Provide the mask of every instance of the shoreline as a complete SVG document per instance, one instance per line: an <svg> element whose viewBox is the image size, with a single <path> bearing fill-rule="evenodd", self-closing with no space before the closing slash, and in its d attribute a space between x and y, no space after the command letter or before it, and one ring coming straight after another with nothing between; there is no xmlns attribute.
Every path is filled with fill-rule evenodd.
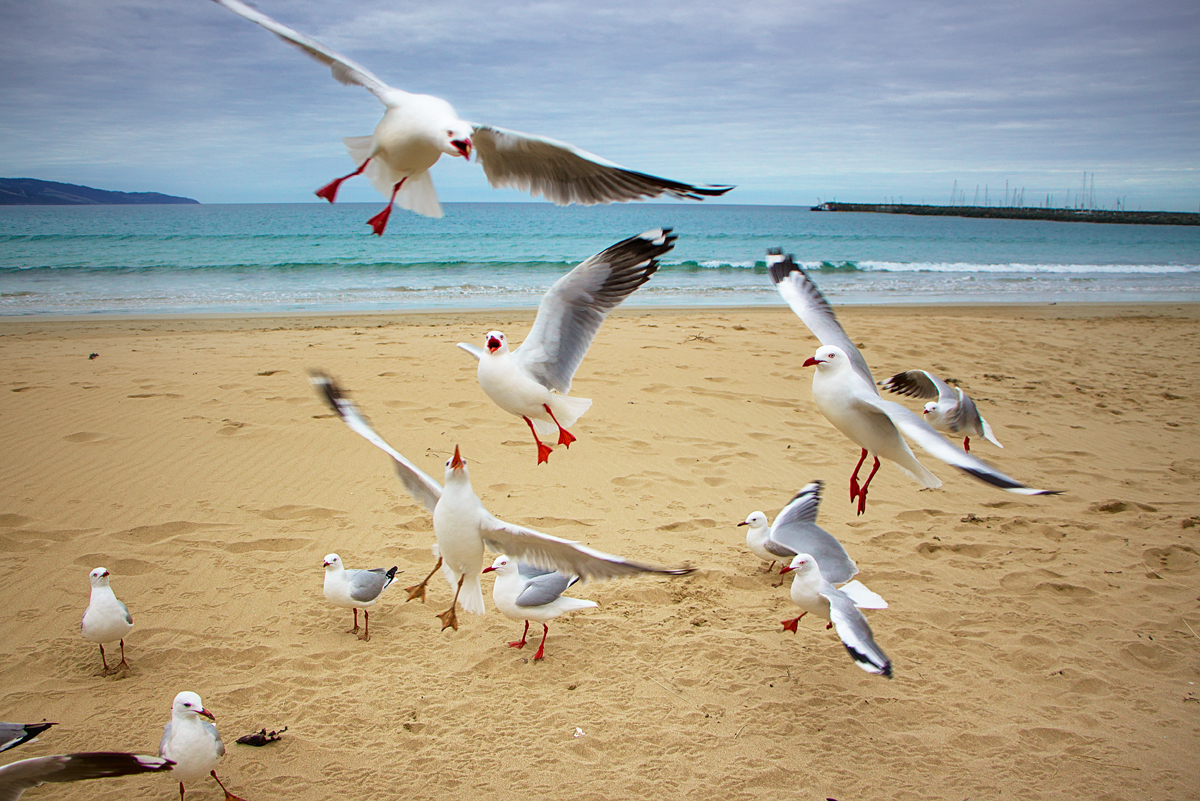
<svg viewBox="0 0 1200 801"><path fill-rule="evenodd" d="M1172 225L1191 226L1200 225L1200 212L1143 211L997 206L942 206L918 204L882 204L827 202L811 207L810 211L897 214L923 216L938 216L1052 221L1057 222L1081 222L1101 224L1142 225Z"/></svg>

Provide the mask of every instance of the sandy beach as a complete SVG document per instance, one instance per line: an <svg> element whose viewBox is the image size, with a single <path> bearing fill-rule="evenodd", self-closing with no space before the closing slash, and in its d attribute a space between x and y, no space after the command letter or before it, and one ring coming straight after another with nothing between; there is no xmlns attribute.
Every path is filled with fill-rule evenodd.
<svg viewBox="0 0 1200 801"><path fill-rule="evenodd" d="M453 346L498 327L520 342L533 311L319 317L0 320L0 432L5 454L0 470L0 720L61 724L5 759L93 749L155 753L176 692L194 690L215 715L229 750L218 773L246 801L423 798L968 799L993 798L1173 799L1200 798L1200 305L841 308L838 315L879 379L917 367L960 381L1006 447L972 441L973 453L1033 486L1064 490L1060 496L1028 498L998 491L918 453L945 486L925 491L886 462L873 482L867 514L856 518L846 487L859 451L815 410L805 360L818 344L790 310L617 310L577 372L572 394L595 400L573 431L580 439L539 467L527 426L495 407L476 385L474 360ZM433 567L431 516L402 489L387 459L328 412L306 381L313 367L333 373L388 441L440 482L445 459L460 445L479 496L495 516L645 562L698 567L692 576L595 582L571 591L600 605L552 623L544 661L505 646L523 627L495 612L484 577L488 613L442 634L437 617L453 595L440 576L430 582L428 604L404 603L404 590ZM820 521L860 565L859 579L891 604L868 615L876 640L895 663L894 681L858 670L835 635L810 614L791 635L779 623L799 612L746 547L740 522L755 509L773 516L804 483L826 481ZM101 677L99 649L79 636L91 568L105 566L136 624L125 641L129 672ZM403 574L372 610L370 643L346 633L352 614L324 601L322 557L332 551L350 567L399 566ZM43 787L26 799L173 799L179 791L169 775ZM288 726L282 740L260 750L232 743L238 735ZM187 799L221 798L212 780L188 786Z"/></svg>

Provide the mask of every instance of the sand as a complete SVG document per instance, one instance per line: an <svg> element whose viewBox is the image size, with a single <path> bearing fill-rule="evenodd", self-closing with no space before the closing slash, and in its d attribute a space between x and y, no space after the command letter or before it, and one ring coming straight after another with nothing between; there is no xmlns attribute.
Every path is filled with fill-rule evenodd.
<svg viewBox="0 0 1200 801"><path fill-rule="evenodd" d="M511 798L1175 799L1200 797L1200 435L1200 306L843 308L841 319L880 378L918 367L961 381L1006 448L975 442L975 453L1031 485L1065 490L1057 497L1027 498L998 491L925 457L945 487L924 491L886 462L872 487L867 514L855 518L846 485L858 451L814 410L805 359L817 343L789 310L621 311L607 322L577 375L573 393L596 401L574 430L580 441L539 467L526 425L492 406L474 381L475 361L452 346L497 326L521 340L532 314L508 312L320 318L7 320L1 323L0 719L61 724L5 758L95 749L155 752L175 693L198 691L229 743L221 778L245 799ZM469 462L475 489L496 516L647 562L700 568L686 579L652 577L590 584L575 592L600 606L552 623L545 661L507 646L522 625L492 610L442 634L437 618L452 594L436 576L426 604L405 603L402 589L432 568L430 515L403 491L386 458L329 414L306 383L310 367L333 372L389 441L436 478L457 443ZM779 623L798 611L745 545L740 521L757 508L772 516L811 479L827 482L820 520L860 564L860 579L891 605L868 614L877 641L896 664L892 682L857 669L832 631L809 615L791 635ZM134 617L126 675L101 677L98 648L78 635L91 567L105 566ZM351 615L324 602L322 556L331 551L351 567L398 566L404 573L373 610L369 644L347 633ZM176 798L170 776L41 788L27 798ZM232 744L239 735L288 726L282 741L261 749ZM221 798L212 780L189 787L188 799Z"/></svg>

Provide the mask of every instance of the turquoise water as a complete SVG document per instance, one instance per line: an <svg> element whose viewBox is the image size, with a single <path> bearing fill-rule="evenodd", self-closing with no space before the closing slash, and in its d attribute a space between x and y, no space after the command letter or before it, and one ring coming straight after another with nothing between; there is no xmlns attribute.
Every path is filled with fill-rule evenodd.
<svg viewBox="0 0 1200 801"><path fill-rule="evenodd" d="M781 302L766 276L764 256L770 246L791 251L835 303L1151 302L1200 301L1200 227L1116 225L815 212L803 208L672 203L559 208L548 204L446 204L444 219L426 219L397 210L384 237L372 236L366 222L383 204L312 204L267 205L0 207L0 315L131 314L372 311L535 306L545 289L573 264L623 238L657 226L673 226L680 239L658 273L626 305L777 305Z"/></svg>

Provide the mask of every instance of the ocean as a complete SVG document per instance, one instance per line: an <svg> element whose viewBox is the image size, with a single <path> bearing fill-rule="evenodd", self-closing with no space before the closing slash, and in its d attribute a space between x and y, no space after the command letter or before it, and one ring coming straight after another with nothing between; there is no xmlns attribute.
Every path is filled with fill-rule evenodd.
<svg viewBox="0 0 1200 801"><path fill-rule="evenodd" d="M658 226L671 226L680 238L654 278L625 302L628 307L782 305L765 271L765 250L778 246L794 254L834 304L1148 302L1200 302L1200 227L1121 225L820 212L801 207L668 203L559 208L545 203L447 203L443 219L426 219L397 208L384 237L372 236L366 222L381 204L321 204L0 207L0 315L133 315L356 312L535 307L548 286L574 264L624 238Z"/></svg>

